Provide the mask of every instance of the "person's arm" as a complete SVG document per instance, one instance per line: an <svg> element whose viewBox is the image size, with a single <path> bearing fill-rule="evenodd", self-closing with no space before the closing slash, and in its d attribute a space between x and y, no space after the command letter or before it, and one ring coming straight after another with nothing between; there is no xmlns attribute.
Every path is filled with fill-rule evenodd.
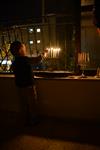
<svg viewBox="0 0 100 150"><path fill-rule="evenodd" d="M30 62L31 64L35 64L39 63L42 59L42 55L40 55L36 57L30 57Z"/></svg>

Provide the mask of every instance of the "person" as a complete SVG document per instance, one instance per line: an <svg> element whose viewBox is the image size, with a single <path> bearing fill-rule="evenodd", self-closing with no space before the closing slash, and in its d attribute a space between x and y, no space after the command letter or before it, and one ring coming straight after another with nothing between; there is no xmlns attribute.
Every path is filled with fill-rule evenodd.
<svg viewBox="0 0 100 150"><path fill-rule="evenodd" d="M34 76L32 68L32 65L37 63L41 61L42 59L42 55L37 56L32 58L27 56L27 52L25 44L24 44L19 41L14 41L10 46L10 50L12 54L14 57L14 61L12 63L12 69L15 76L15 82L18 92L20 99L21 113L21 117L24 122L30 124L34 123L36 120L37 115L36 104L37 95L36 92L36 88L35 83Z"/></svg>

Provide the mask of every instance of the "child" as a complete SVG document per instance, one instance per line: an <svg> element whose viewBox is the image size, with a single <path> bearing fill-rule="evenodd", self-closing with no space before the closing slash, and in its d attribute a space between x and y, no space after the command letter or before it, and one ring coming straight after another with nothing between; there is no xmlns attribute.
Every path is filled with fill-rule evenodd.
<svg viewBox="0 0 100 150"><path fill-rule="evenodd" d="M19 41L13 41L15 42L11 43L10 50L13 56L14 56L14 60L12 64L12 68L15 76L15 81L18 91L18 93L20 97L21 107L21 111L22 117L24 120L28 119L27 122L30 123L34 123L36 115L36 109L35 104L36 96L35 84L33 72L32 68L32 64L40 62L42 58L42 56L40 55L36 57L32 58L27 56L26 46L22 43Z"/></svg>

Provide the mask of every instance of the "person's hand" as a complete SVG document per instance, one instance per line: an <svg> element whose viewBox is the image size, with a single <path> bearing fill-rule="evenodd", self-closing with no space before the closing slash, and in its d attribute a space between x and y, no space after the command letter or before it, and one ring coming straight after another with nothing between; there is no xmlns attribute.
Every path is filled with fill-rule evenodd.
<svg viewBox="0 0 100 150"><path fill-rule="evenodd" d="M44 50L42 54L42 57L45 58L46 58L48 54L48 50Z"/></svg>

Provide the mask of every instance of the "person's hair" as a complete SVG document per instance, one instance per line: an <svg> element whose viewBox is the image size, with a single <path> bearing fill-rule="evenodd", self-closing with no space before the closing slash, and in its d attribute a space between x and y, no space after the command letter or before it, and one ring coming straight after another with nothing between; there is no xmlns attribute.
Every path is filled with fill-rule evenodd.
<svg viewBox="0 0 100 150"><path fill-rule="evenodd" d="M10 50L13 56L18 56L19 54L19 50L22 45L23 44L19 41L15 41L11 43L10 47L9 51Z"/></svg>

